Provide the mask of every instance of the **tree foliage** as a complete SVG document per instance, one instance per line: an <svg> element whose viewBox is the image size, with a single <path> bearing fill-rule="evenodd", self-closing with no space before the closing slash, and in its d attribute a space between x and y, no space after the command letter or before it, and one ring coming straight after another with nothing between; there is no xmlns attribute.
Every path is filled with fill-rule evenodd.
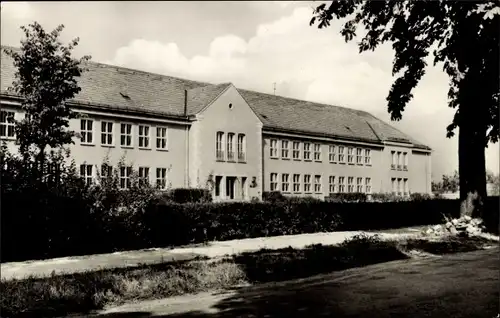
<svg viewBox="0 0 500 318"><path fill-rule="evenodd" d="M22 98L21 105L26 117L16 123L16 135L21 152L27 152L33 145L37 150L37 156L43 160L46 147L56 148L72 143L75 132L68 130L69 120L77 116L65 102L76 96L81 90L77 81L84 70L80 63L90 60L90 56L85 56L78 60L71 57L72 50L78 45L79 39L74 39L66 47L58 40L64 26L59 26L48 34L39 23L35 22L27 26L22 26L25 37L21 42L21 50L5 49L5 53L12 57L17 70L15 74L15 79L8 91Z"/></svg>
<svg viewBox="0 0 500 318"><path fill-rule="evenodd" d="M324 3L316 8L310 24L318 23L319 28L329 27L331 19L347 19L341 31L346 41L352 41L357 35L358 26L367 31L358 44L360 53L369 50L375 50L379 45L390 41L395 52L392 74L398 76L394 82L387 98L389 111L392 120L400 120L405 107L413 97L412 91L424 75L427 64L425 58L432 52L434 59L434 65L441 63L450 80L449 96L449 106L458 109L452 123L447 128L447 137L453 136L455 128L468 120L468 112L460 111L460 105L466 103L471 99L477 107L477 118L486 129L487 133L483 140L485 147L489 141L496 142L499 136L498 102L499 98L499 1L482 2L429 0L415 1L371 1L353 0L343 1L335 0L328 7Z"/></svg>

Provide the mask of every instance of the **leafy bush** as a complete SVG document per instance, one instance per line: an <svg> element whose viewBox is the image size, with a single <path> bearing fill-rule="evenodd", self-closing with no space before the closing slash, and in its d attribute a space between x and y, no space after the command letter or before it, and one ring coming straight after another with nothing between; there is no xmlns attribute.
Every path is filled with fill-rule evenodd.
<svg viewBox="0 0 500 318"><path fill-rule="evenodd" d="M189 188L178 188L168 191L165 197L176 203L206 203L212 201L212 196L211 192L207 189Z"/></svg>
<svg viewBox="0 0 500 318"><path fill-rule="evenodd" d="M330 196L325 197L325 200L331 202L366 202L367 200L367 195L364 193L337 193L333 194L328 195Z"/></svg>
<svg viewBox="0 0 500 318"><path fill-rule="evenodd" d="M425 193L411 193L410 195L410 199L413 200L431 200L432 198L429 194Z"/></svg>
<svg viewBox="0 0 500 318"><path fill-rule="evenodd" d="M265 202L278 202L283 201L287 198L279 191L264 191L262 195L262 200Z"/></svg>

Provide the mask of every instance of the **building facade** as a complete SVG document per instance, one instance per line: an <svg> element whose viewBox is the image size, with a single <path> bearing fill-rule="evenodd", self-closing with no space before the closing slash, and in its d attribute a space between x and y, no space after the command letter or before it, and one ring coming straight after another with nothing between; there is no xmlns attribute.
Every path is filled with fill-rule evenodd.
<svg viewBox="0 0 500 318"><path fill-rule="evenodd" d="M262 197L263 191L280 191L286 195L323 197L340 192L362 192L369 193L392 192L402 196L411 193L431 193L431 149L368 113L353 109L304 101L239 89L230 83L214 85L96 63L88 63L88 69L78 81L82 91L68 105L84 116L70 121L70 129L81 134L70 147L72 156L84 177L89 181L95 179L98 173L105 173L102 163L106 159L114 166L123 158L125 166L119 170L120 186L128 187L131 167L143 178L163 189L185 187L210 187L215 200L248 200ZM14 78L15 70L11 60L2 51L0 104L1 108L0 136L13 151L16 147L13 126L8 117L22 118L19 99L7 90Z"/></svg>

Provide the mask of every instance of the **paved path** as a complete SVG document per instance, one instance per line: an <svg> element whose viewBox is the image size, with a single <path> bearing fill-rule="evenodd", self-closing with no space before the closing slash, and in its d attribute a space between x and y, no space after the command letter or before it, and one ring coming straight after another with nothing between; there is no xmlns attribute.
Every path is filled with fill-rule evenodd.
<svg viewBox="0 0 500 318"><path fill-rule="evenodd" d="M312 244L320 244L329 245L338 244L349 238L362 233L356 231L346 232L316 233L310 234L293 235L214 242L207 245L195 247L182 247L173 249L165 248L120 252L108 254L58 258L45 260L5 263L1 264L0 271L2 279L22 278L29 275L42 276L49 276L53 271L57 274L82 272L88 270L95 270L107 268L130 267L145 264L150 264L193 259L200 256L204 256L212 258L258 250L262 248L277 249L289 247L302 248ZM408 229L399 233L377 233L382 239L388 239L405 235L416 235L420 232Z"/></svg>
<svg viewBox="0 0 500 318"><path fill-rule="evenodd" d="M219 294L205 293L130 304L106 310L92 317L147 317L200 318L259 317L277 318L282 317L368 317L372 318L391 317L437 317L468 318L472 317L495 318L499 312L499 248L426 259L414 259L380 264L299 280L245 287L227 293Z"/></svg>

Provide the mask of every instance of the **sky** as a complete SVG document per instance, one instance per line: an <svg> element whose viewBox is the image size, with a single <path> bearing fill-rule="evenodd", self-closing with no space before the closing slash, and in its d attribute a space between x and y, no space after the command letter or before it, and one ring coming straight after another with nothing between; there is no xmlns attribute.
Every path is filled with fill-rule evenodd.
<svg viewBox="0 0 500 318"><path fill-rule="evenodd" d="M458 137L446 138L446 127L453 118L454 110L447 106L448 78L440 65L434 66L430 59L425 75L413 92L414 97L406 107L401 121L391 123L386 99L393 80L392 63L394 55L390 44L379 47L376 51L359 54L356 41L346 43L340 34L341 22L335 20L326 30L309 25L313 8L323 1L299 1L295 2L277 1L202 1L169 2L155 1L97 2L70 1L66 2L1 2L1 45L19 46L23 34L19 27L37 21L48 31L60 24L66 26L60 37L64 43L79 36L81 42L74 52L76 56L91 55L93 61L194 80L215 83L232 82L236 87L268 93L272 93L276 82L276 95L348 107L368 111L432 148L432 174L434 180L439 180L443 174L449 174L458 169ZM486 151L486 168L495 173L499 172L499 144L490 144Z"/></svg>

